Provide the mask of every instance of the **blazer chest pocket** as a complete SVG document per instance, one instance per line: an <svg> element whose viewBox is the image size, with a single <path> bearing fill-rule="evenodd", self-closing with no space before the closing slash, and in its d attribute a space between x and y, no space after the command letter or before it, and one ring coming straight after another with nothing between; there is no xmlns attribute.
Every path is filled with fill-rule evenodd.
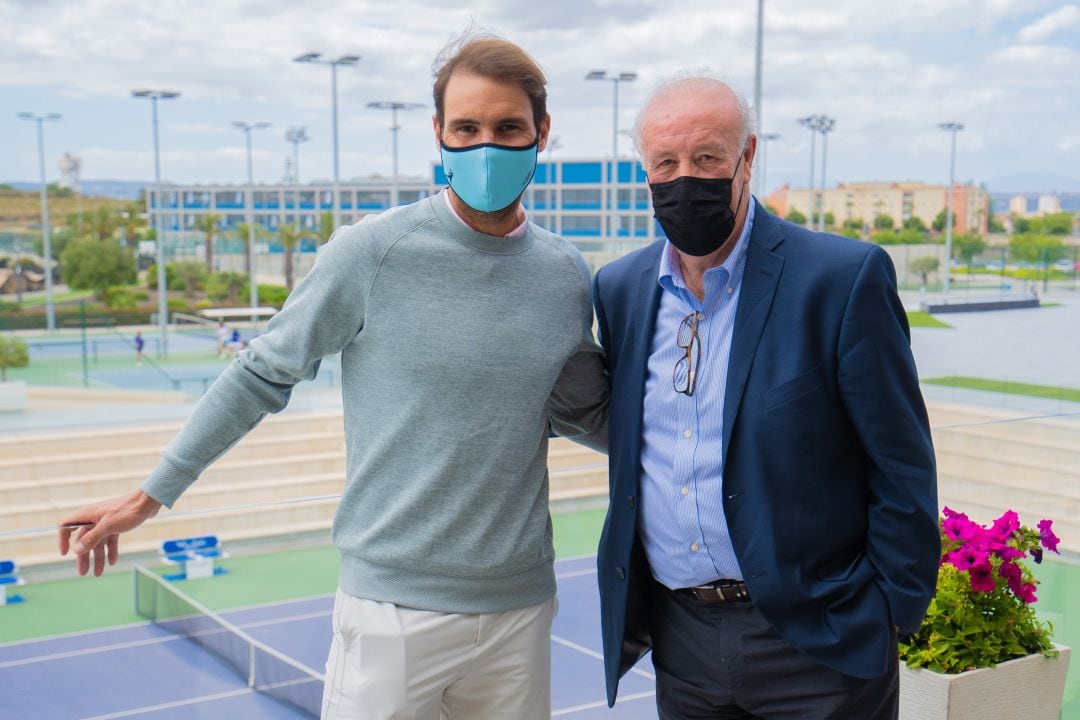
<svg viewBox="0 0 1080 720"><path fill-rule="evenodd" d="M762 399L765 410L769 410L785 404L816 390L824 385L824 379L821 373L821 366L817 365L809 371L805 372L790 380L762 392Z"/></svg>

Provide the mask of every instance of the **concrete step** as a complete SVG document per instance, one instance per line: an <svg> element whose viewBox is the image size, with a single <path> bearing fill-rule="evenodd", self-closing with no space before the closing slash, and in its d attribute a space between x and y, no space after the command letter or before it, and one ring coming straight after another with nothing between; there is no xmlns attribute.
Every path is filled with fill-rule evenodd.
<svg viewBox="0 0 1080 720"><path fill-rule="evenodd" d="M209 511L240 506L295 500L326 495L340 496L343 485L343 476L340 472L296 478L278 478L271 480L260 478L250 478L241 483L206 485L199 482L192 486L178 501L171 512ZM54 501L4 507L0 512L0 526L8 530L42 527L54 524L84 506L86 501L66 499ZM262 512L259 507L255 512Z"/></svg>
<svg viewBox="0 0 1080 720"><path fill-rule="evenodd" d="M20 433L0 439L0 457L8 458L14 455L33 456L105 451L111 449L125 450L143 446L160 451L176 434L183 424L178 422L126 426L113 426L92 430L60 430L53 432ZM314 432L332 432L340 435L343 430L342 412L335 412L287 413L267 417L250 433L248 437L267 437Z"/></svg>
<svg viewBox="0 0 1080 720"><path fill-rule="evenodd" d="M0 460L0 489L23 482L44 481L65 477L77 479L81 476L107 474L146 474L157 465L163 447L142 446L126 450L110 449L100 451L44 455ZM246 437L219 459L218 463L249 460L267 460L293 455L323 452L344 452L344 444L340 433L298 433L276 437L263 435Z"/></svg>

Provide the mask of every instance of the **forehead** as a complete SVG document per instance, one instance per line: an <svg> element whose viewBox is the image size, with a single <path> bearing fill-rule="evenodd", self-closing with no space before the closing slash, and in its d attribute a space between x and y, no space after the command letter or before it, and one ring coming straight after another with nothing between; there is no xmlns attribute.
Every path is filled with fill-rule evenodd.
<svg viewBox="0 0 1080 720"><path fill-rule="evenodd" d="M449 79L446 86L444 98L444 112L448 120L454 117L467 116L474 116L487 113L532 115L532 106L529 96L520 85L511 81L504 81L466 72L455 72Z"/></svg>
<svg viewBox="0 0 1080 720"><path fill-rule="evenodd" d="M737 145L742 128L742 120L735 99L718 93L693 94L689 92L678 92L656 98L643 113L640 126L641 150L646 157L653 153L671 150L679 146L707 144L738 151Z"/></svg>

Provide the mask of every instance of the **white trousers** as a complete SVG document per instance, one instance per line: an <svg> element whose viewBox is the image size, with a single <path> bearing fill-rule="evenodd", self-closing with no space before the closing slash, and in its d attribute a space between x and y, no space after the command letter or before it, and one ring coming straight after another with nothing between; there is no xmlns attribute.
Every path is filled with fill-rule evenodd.
<svg viewBox="0 0 1080 720"><path fill-rule="evenodd" d="M333 618L333 639L327 664L321 720L542 720L550 719L550 631L557 604L556 598L538 605L501 613L473 615L421 611L358 598L337 590Z"/></svg>

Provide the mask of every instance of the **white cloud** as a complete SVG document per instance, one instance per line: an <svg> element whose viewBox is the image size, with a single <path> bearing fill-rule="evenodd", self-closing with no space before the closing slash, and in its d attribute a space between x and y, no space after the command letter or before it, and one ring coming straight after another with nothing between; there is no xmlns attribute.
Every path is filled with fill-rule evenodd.
<svg viewBox="0 0 1080 720"><path fill-rule="evenodd" d="M1051 12L1021 29L1017 34L1021 43L1036 43L1044 40L1062 30L1080 27L1080 8L1076 5L1066 5Z"/></svg>

